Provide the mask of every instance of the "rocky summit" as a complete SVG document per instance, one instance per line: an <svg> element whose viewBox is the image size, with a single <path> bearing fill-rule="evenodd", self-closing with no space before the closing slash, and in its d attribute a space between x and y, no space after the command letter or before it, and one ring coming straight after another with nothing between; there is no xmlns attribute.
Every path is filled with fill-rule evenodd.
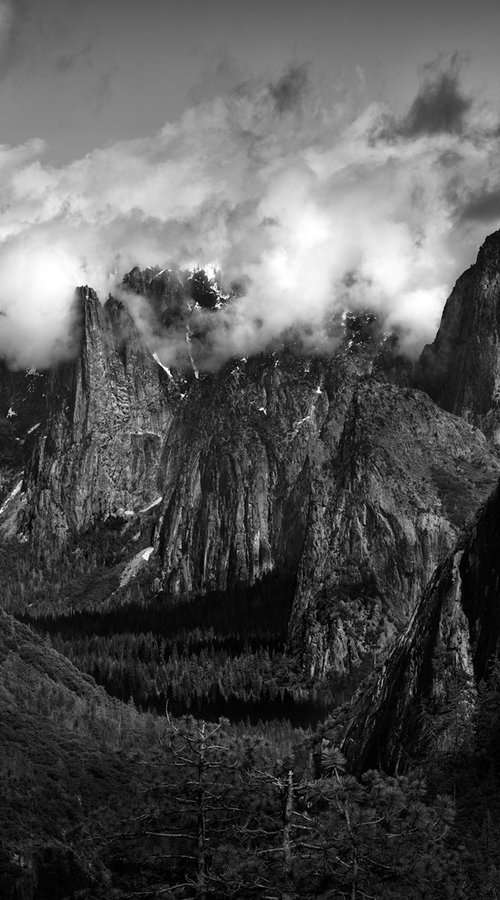
<svg viewBox="0 0 500 900"><path fill-rule="evenodd" d="M215 275L166 269L131 270L119 292L102 303L90 287L79 287L75 296L78 354L44 372L0 370L0 570L3 584L2 606L25 624L4 616L0 622L7 650L9 739L14 746L16 725L12 698L15 671L33 687L22 692L26 706L22 729L40 728L38 710L28 705L26 692L50 707L47 746L57 743L57 716L49 697L61 697L61 726L100 754L96 740L108 741L97 767L109 764L109 753L168 738L172 749L179 733L171 718L194 712L198 725L185 726L183 758L205 752L206 724L222 715L249 728L285 720L318 733L277 739L273 783L291 801L293 784L304 783L302 802L322 806L312 787L313 773L337 792L335 806L353 836L349 810L365 803L381 812L363 779L363 798L350 798L348 770L360 778L367 769L389 772L388 778L403 778L432 753L436 759L471 751L498 649L500 231L487 238L475 263L454 285L434 341L414 365L401 353L397 334L386 334L374 314L347 311L331 318L329 350L305 351L298 333L292 330L259 353L207 366L209 340L225 311L243 290L242 284L223 292ZM119 866L109 847L93 839L80 855L59 856L59 869L73 865L82 881L82 898L114 878L117 893L108 896L127 897L122 875L127 853L122 844ZM17 828L8 866L14 866L18 886L26 875L28 900L36 898L40 855L32 841L25 872L16 854L22 828ZM207 855L186 857L197 861L186 884L197 884L193 897L237 896L218 873L212 893L208 893ZM147 897L144 883L146 832L141 832L135 887ZM484 726L482 752L494 745L492 716ZM175 361L163 363L162 346L176 344ZM251 739L247 734L245 772L253 771ZM101 711L108 709L113 723L109 736L104 733ZM389 782L410 803L408 782ZM166 712L161 728L142 716ZM118 792L121 770L105 776ZM117 698L110 704L91 676ZM166 830L158 824L145 830L150 837ZM39 631L51 644L48 648L27 626ZM150 822L151 808L141 811L141 823ZM174 865L168 885L183 874ZM285 896L328 896L317 892Z"/></svg>
<svg viewBox="0 0 500 900"><path fill-rule="evenodd" d="M500 232L496 231L486 239L478 254L477 261L458 280L445 306L439 329L434 342L424 348L418 365L417 382L441 407L462 417L481 428L496 446L500 443L500 315L499 302L500 278Z"/></svg>

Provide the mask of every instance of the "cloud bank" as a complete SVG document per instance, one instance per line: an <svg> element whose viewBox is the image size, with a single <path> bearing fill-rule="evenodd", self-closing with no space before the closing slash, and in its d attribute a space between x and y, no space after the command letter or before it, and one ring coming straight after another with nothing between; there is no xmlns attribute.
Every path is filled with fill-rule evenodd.
<svg viewBox="0 0 500 900"><path fill-rule="evenodd" d="M455 59L425 68L420 90L406 113L399 117L382 104L371 104L354 115L348 98L331 106L319 97L306 67L295 66L275 83L247 82L228 92L202 100L148 139L116 142L58 169L43 164L43 145L37 140L16 148L0 146L0 354L15 366L42 366L72 353L72 298L76 284L92 285L103 298L118 290L123 275L133 267L217 265L228 282L245 279L246 293L217 314L218 328L211 334L206 366L260 349L292 324L303 328L313 348L321 338L323 322L332 310L371 309L384 318L388 327L400 327L410 353L433 336L444 301L456 276L471 262L484 235L483 219L493 228L498 204L499 132L497 116L462 91L459 62ZM169 340L162 349L162 362L175 363L175 342Z"/></svg>

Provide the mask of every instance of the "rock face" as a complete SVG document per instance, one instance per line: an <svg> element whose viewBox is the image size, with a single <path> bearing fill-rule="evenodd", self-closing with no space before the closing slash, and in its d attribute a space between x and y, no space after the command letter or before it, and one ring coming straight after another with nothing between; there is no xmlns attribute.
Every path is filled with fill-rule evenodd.
<svg viewBox="0 0 500 900"><path fill-rule="evenodd" d="M441 407L463 417L481 428L495 444L500 445L500 230L487 238L479 252L476 264L470 267L458 280L446 304L435 341L424 349L418 366L417 381Z"/></svg>
<svg viewBox="0 0 500 900"><path fill-rule="evenodd" d="M444 749L459 738L473 711L476 684L487 676L490 662L498 653L500 630L500 489L498 486L471 528L435 573L417 608L406 633L401 637L372 687L358 698L353 708L353 716L345 738L344 751L352 767L359 771L379 764L390 771L403 770L408 759L419 752L428 740L424 710L430 716L447 718L448 724L441 728L437 748Z"/></svg>
<svg viewBox="0 0 500 900"><path fill-rule="evenodd" d="M47 373L34 370L12 372L0 360L0 508L12 489L14 483L21 477L27 460L33 447L36 437L35 432L45 423L48 413L46 391Z"/></svg>
<svg viewBox="0 0 500 900"><path fill-rule="evenodd" d="M166 594L188 595L194 591L223 590L256 580L271 570L297 578L287 646L312 676L321 677L329 672L350 676L364 663L371 665L405 623L435 567L453 545L459 530L496 483L500 462L479 431L439 409L425 394L387 382L377 343L361 339L355 343L349 331L333 358L309 360L283 353L233 364L217 374L193 380L170 431L162 465L164 492L156 538Z"/></svg>
<svg viewBox="0 0 500 900"><path fill-rule="evenodd" d="M50 373L47 392L50 419L40 434L24 483L23 532L42 547L62 547L66 538L103 520L158 503L154 545L163 593L186 598L200 592L231 590L258 580L271 571L296 586L287 645L311 676L322 677L329 673L350 677L364 665L371 666L405 624L434 567L451 548L462 525L488 493L500 474L499 460L480 431L440 409L424 394L404 386L408 374L370 316L344 316L336 352L329 357L305 358L289 348L226 364L219 372L199 375L195 365L183 376L164 368L150 355L124 306L111 298L103 307L90 289L79 290L82 334L79 359ZM179 310L179 293L169 274L150 274L144 281L134 272L134 291L143 290L162 319Z"/></svg>
<svg viewBox="0 0 500 900"><path fill-rule="evenodd" d="M158 470L163 445L172 417L169 401L168 376L146 350L130 317L122 304L111 298L102 307L93 291L81 287L77 299L81 313L81 351L76 363L66 364L51 373L48 386L49 420L31 461L26 480L27 508L24 527L33 538L51 543L64 540L70 530L80 531L99 519L136 506L148 504L158 497Z"/></svg>
<svg viewBox="0 0 500 900"><path fill-rule="evenodd" d="M132 271L125 285L150 305L155 329L174 329L188 346L184 375L165 368L150 354L123 304L111 298L103 307L90 289L80 288L81 348L78 360L52 371L47 378L48 423L40 430L23 485L22 534L44 547L62 547L66 539L110 517L120 517L157 503L152 559L165 595L189 598L193 593L230 590L257 581L271 571L287 580L295 591L287 645L310 675L320 678L330 672L343 677L373 665L404 626L435 567L451 549L462 527L488 495L500 474L498 453L477 428L439 407L426 394L409 387L409 368L398 356L395 340L380 334L374 316L346 315L332 325L339 339L332 355L305 358L289 345L249 359L233 360L216 372L198 372L196 352L203 343L202 327L215 328L221 302L215 284L198 274L196 285L165 270ZM463 277L480 308L481 289L491 304L499 273L489 249L482 249L481 262ZM462 320L469 295L465 289L453 294L443 319ZM479 329L477 340L493 325L479 316L469 326ZM494 341L488 338L489 368L494 367ZM419 371L425 368L434 351L426 349ZM447 337L450 360L456 345ZM464 370L464 385L473 376Z"/></svg>
<svg viewBox="0 0 500 900"><path fill-rule="evenodd" d="M251 583L275 568L284 573L296 571L304 539L311 481L310 454L320 432L328 406L328 399L323 387L325 366L291 357L272 356L228 366L219 373L195 380L184 399L167 443L162 464L164 495L157 534L158 548L162 562L165 591L184 595L197 591L232 588L239 583Z"/></svg>
<svg viewBox="0 0 500 900"><path fill-rule="evenodd" d="M324 675L329 669L348 675L369 657L371 664L407 620L437 563L454 543L458 530L493 486L499 472L498 463L481 434L466 423L439 410L425 394L385 383L374 377L359 381L347 408L338 444L324 425L322 436L324 462L313 479L306 543L299 567L297 588L290 625L290 645L313 675Z"/></svg>
<svg viewBox="0 0 500 900"><path fill-rule="evenodd" d="M418 753L428 739L423 708L431 716L438 717L452 710L451 723L440 731L438 749L446 749L451 742L460 738L460 731L471 719L477 682L487 677L490 663L497 656L500 631L500 486L486 504L473 526L435 573L417 608L406 633L401 637L371 689L359 698L354 707L354 717L348 730L344 748L353 768L360 770L379 764L390 771L404 769L407 760Z"/></svg>

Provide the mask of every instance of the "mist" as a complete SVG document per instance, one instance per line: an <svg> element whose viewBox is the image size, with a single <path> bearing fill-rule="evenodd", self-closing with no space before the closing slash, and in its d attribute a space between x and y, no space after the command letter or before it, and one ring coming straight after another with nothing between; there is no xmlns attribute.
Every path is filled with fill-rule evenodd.
<svg viewBox="0 0 500 900"><path fill-rule="evenodd" d="M291 326L301 331L311 351L325 344L325 318L344 309L375 311L388 329L398 328L405 351L413 355L434 335L445 300L460 272L474 261L478 245L497 224L499 125L497 115L463 90L461 62L454 58L425 67L419 92L407 109L398 113L382 103L360 105L359 98L345 97L332 103L320 95L309 66L294 66L276 82L251 80L206 99L200 98L179 118L146 139L115 142L59 168L44 164L44 145L36 139L19 147L0 146L0 354L12 367L45 366L76 352L72 312L75 286L92 285L104 302L110 292L124 297L144 334L165 365L176 364L183 335L155 336L139 299L120 289L123 275L135 265L190 268L209 264L220 270L225 284L244 280L247 290L212 317L200 363L207 369L220 365L229 357L261 350Z"/></svg>

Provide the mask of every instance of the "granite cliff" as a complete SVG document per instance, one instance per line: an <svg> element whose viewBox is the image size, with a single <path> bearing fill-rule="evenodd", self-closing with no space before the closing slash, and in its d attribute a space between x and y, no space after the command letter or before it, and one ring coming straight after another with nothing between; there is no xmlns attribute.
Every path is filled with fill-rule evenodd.
<svg viewBox="0 0 500 900"><path fill-rule="evenodd" d="M404 626L435 567L455 543L459 530L496 483L500 469L497 454L479 430L438 407L426 394L408 386L408 368L397 354L397 341L382 334L372 316L345 315L337 322L338 340L334 354L307 358L289 344L252 358L231 361L215 373L199 373L195 363L182 373L162 366L147 349L124 305L112 297L102 306L91 289L80 288L77 297L82 327L78 361L53 369L46 377L48 420L40 427L19 496L6 505L22 539L60 553L68 539L110 521L124 530L124 561L137 555L136 535L127 543L127 522L135 514L154 505L154 530L150 542L156 578L154 592L165 599L239 588L272 572L289 582L293 597L287 647L307 673L317 678L332 673L350 678L363 667L370 668ZM192 309L172 275L151 270L142 277L135 269L128 284L154 306L160 324L173 317L184 324ZM218 315L211 296L211 315Z"/></svg>
<svg viewBox="0 0 500 900"><path fill-rule="evenodd" d="M500 487L498 487L468 530L442 564L437 568L416 609L410 625L401 637L369 689L362 692L353 704L351 719L344 738L344 750L352 768L359 771L378 765L389 771L402 770L425 749L429 752L429 720L434 723L433 751L443 752L469 738L479 682L488 678L492 661L498 656L500 629L500 558L498 552L500 537Z"/></svg>
<svg viewBox="0 0 500 900"><path fill-rule="evenodd" d="M500 230L488 237L480 249L476 262L458 280L445 306L439 329L434 342L426 347L422 353L417 372L417 382L441 407L463 417L483 430L497 446L500 441Z"/></svg>
<svg viewBox="0 0 500 900"><path fill-rule="evenodd" d="M26 472L24 487L27 507L20 528L34 540L49 546L63 542L70 531L78 533L98 521L127 510L147 505L158 497L158 472L163 445L172 417L168 377L146 350L131 318L122 303L111 298L102 306L92 289L80 288L76 297L81 323L81 345L78 360L56 368L48 374L47 397L49 415Z"/></svg>
<svg viewBox="0 0 500 900"><path fill-rule="evenodd" d="M255 357L232 360L216 372L200 372L190 347L184 371L166 368L150 353L124 304L110 297L103 306L89 287L76 292L82 330L78 360L58 367L43 375L45 419L34 432L34 447L27 460L17 496L4 501L3 529L34 545L62 554L68 540L110 521L124 532L122 560L137 556L137 534L126 531L131 517L154 507L150 548L143 560L155 570L151 595L165 599L230 590L259 581L271 571L289 583L293 596L287 646L305 671L316 678L332 673L347 678L377 662L407 622L433 571L453 546L462 527L495 485L500 471L498 452L479 429L454 413L467 411L449 398L454 341L463 332L474 346L486 340L481 379L474 382L465 351L457 350L457 369L464 386L461 396L475 397L477 383L491 385L475 420L490 436L494 416L495 344L493 329L498 236L491 236L479 254L478 263L458 282L470 287L451 293L435 343L423 352L417 382L428 394L411 385L410 368L398 354L396 337L384 335L373 316L346 314L335 322L337 342L332 354L305 357L293 339ZM165 270L132 271L124 285L150 305L158 329L191 328L193 311L201 307L215 318L223 300L212 282L198 273L194 286ZM459 326L455 325L483 306L490 311Z"/></svg>

